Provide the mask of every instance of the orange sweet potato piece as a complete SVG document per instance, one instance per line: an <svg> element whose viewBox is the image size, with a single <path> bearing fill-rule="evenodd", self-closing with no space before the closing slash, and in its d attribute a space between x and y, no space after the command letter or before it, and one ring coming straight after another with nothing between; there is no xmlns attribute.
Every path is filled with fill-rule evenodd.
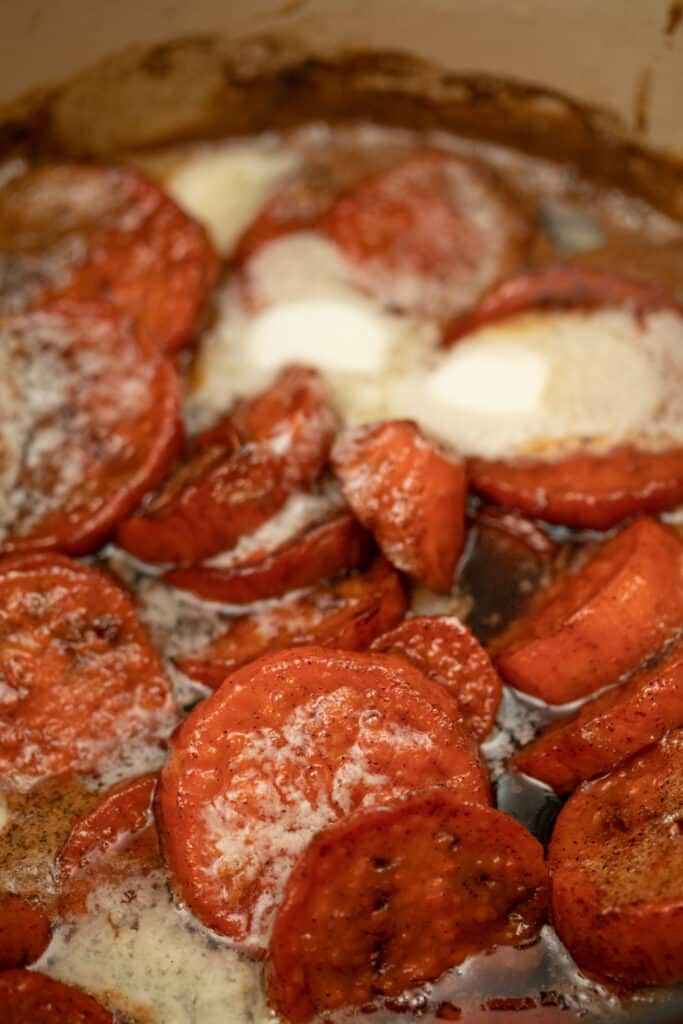
<svg viewBox="0 0 683 1024"><path fill-rule="evenodd" d="M513 768L544 782L560 793L571 792L579 783L609 770L640 750L659 740L667 731L683 725L683 647L679 641L653 666L639 671L627 682L588 702L575 714L554 723L540 736L515 754L511 763Z"/></svg>
<svg viewBox="0 0 683 1024"><path fill-rule="evenodd" d="M337 419L331 407L329 392L321 375L315 368L293 364L283 368L268 388L255 397L238 402L231 412L231 419L238 432L250 442L264 444L284 454L286 465L286 479L291 489L306 488L317 478L326 463L337 427Z"/></svg>
<svg viewBox="0 0 683 1024"><path fill-rule="evenodd" d="M529 240L530 230L515 201L488 168L451 153L426 150L413 154L366 180L338 199L319 219L319 229L332 240L355 268L360 284L389 305L444 320L470 307L492 283L519 265Z"/></svg>
<svg viewBox="0 0 683 1024"><path fill-rule="evenodd" d="M238 556L219 565L204 564L193 568L175 569L165 576L166 582L180 589L190 591L205 599L233 604L244 604L285 594L289 591L305 587L366 564L373 550L372 538L350 513L337 511L271 550L262 550L240 559Z"/></svg>
<svg viewBox="0 0 683 1024"><path fill-rule="evenodd" d="M114 1024L114 1019L109 1011L84 992L36 971L18 969L0 972L0 1020L5 1024Z"/></svg>
<svg viewBox="0 0 683 1024"><path fill-rule="evenodd" d="M643 513L654 513L675 507L683 501L683 448L675 447L660 451L642 450L630 445L622 445L602 454L579 452L554 460L522 457L513 459L468 459L468 471L473 489L504 506L512 506L531 516L581 529L607 529L618 524L628 517Z"/></svg>
<svg viewBox="0 0 683 1024"><path fill-rule="evenodd" d="M549 703L560 704L582 697L618 680L660 649L683 624L683 584L681 578L683 547L674 532L653 519L641 518L601 544L578 570L563 572L550 587L539 595L537 606L528 615L513 623L492 645L498 670L510 684Z"/></svg>
<svg viewBox="0 0 683 1024"><path fill-rule="evenodd" d="M220 424L217 433L201 436L195 455L179 469L159 495L140 513L120 525L117 534L118 544L145 562L176 565L193 565L230 548L245 534L255 531L282 507L291 491L310 485L324 467L336 427L321 377L315 370L293 366L285 368L262 394L238 404L232 414L228 436ZM235 452L230 450L233 428L249 443Z"/></svg>
<svg viewBox="0 0 683 1024"><path fill-rule="evenodd" d="M587 972L630 986L673 983L683 979L683 946L680 939L683 922L683 733L680 729L604 777L584 784L573 794L558 817L548 851L552 882L552 913L557 932L580 967Z"/></svg>
<svg viewBox="0 0 683 1024"><path fill-rule="evenodd" d="M46 299L65 298L89 301L106 301L132 319L156 346L166 352L173 352L193 338L203 306L218 276L219 261L204 228L187 216L159 186L132 168L52 163L13 178L0 192L0 307L14 309L43 304Z"/></svg>
<svg viewBox="0 0 683 1024"><path fill-rule="evenodd" d="M406 657L427 675L441 684L452 696L458 709L472 734L479 741L491 731L502 693L501 681L487 653L470 631L456 616L435 616L415 617L405 621L392 630L373 641L372 648Z"/></svg>
<svg viewBox="0 0 683 1024"><path fill-rule="evenodd" d="M335 584L321 585L294 601L289 600L238 619L204 651L176 659L177 666L190 677L212 688L217 688L234 669L270 651L299 644L311 644L349 650L366 648L374 638L401 621L407 609L407 599L399 576L381 556L366 573L354 575Z"/></svg>
<svg viewBox="0 0 683 1024"><path fill-rule="evenodd" d="M109 885L132 874L140 875L161 867L162 863L153 811L153 805L158 775L151 773L113 786L93 809L75 823L58 858L59 905L61 914L69 916L86 913L88 897L101 885Z"/></svg>
<svg viewBox="0 0 683 1024"><path fill-rule="evenodd" d="M366 1006L379 997L395 997L435 978L473 953L500 945L520 945L537 936L548 900L548 878L541 844L514 819L487 806L467 804L455 793L435 788L374 810L362 810L317 834L289 878L273 931L267 973L268 998L279 1015L291 1024L299 1024L341 1008Z"/></svg>
<svg viewBox="0 0 683 1024"><path fill-rule="evenodd" d="M460 338L481 326L534 310L563 309L588 309L612 307L627 307L638 314L655 310L668 309L680 311L681 307L670 295L647 284L619 275L567 266L549 266L532 270L506 279L495 285L471 311L451 324L444 337L443 343L446 348L456 343Z"/></svg>
<svg viewBox="0 0 683 1024"><path fill-rule="evenodd" d="M464 463L450 451L424 435L413 421L387 421L348 431L339 437L332 450L332 465L347 500L360 522L374 534L380 548L391 563L432 590L445 593L450 590L456 565L463 548L466 483Z"/></svg>
<svg viewBox="0 0 683 1024"><path fill-rule="evenodd" d="M369 807L430 785L446 786L474 803L488 801L488 782L473 745L444 690L402 659L383 654L335 651L319 647L301 647L270 654L237 670L217 691L193 710L172 739L170 756L161 774L157 810L162 838L174 888L205 925L229 937L254 956L264 954L273 918L287 878L296 859L319 829L361 806Z"/></svg>
<svg viewBox="0 0 683 1024"><path fill-rule="evenodd" d="M607 529L633 515L657 512L674 507L683 501L683 447L673 446L666 450L645 450L627 443L603 453L578 452L553 460L524 457L505 459L471 459L468 468L473 488L487 497L505 506L516 508L532 516L578 528ZM671 296L648 285L612 274L569 267L546 267L506 280L494 287L472 312L455 322L446 333L443 344L448 347L483 325L535 310L565 309L628 308L637 317L653 311L666 310L683 315L683 307Z"/></svg>
<svg viewBox="0 0 683 1024"><path fill-rule="evenodd" d="M161 744L174 724L175 712L171 691L155 648L138 620L130 596L103 573L64 556L40 553L10 556L0 561L0 679L4 680L0 708L0 771L6 784L24 790L40 780L74 771L95 772L101 760L117 753L126 742Z"/></svg>
<svg viewBox="0 0 683 1024"><path fill-rule="evenodd" d="M143 337L134 332L130 320L110 306L62 301L32 312L0 318L0 348L6 358L2 372L6 395L14 395L14 400L0 403L3 472L0 476L0 553L51 548L71 554L84 554L96 550L124 517L130 515L146 492L160 483L179 450L181 440L179 387L175 368Z"/></svg>
<svg viewBox="0 0 683 1024"><path fill-rule="evenodd" d="M0 894L0 971L15 968L20 968L37 960L42 954L49 943L51 932L50 920L42 906L36 902L12 893Z"/></svg>

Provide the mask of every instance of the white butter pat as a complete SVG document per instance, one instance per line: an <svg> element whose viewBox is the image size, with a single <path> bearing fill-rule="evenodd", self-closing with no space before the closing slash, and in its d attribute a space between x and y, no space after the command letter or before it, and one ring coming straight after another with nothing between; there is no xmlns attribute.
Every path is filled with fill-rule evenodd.
<svg viewBox="0 0 683 1024"><path fill-rule="evenodd" d="M464 341L457 345L428 380L427 394L437 400L448 402L469 411L499 414L524 413L531 411L540 404L547 376L548 363L542 354L528 347L512 342L492 339L472 342Z"/></svg>
<svg viewBox="0 0 683 1024"><path fill-rule="evenodd" d="M683 379L683 319L670 312L657 312L637 318L630 310L608 309L591 311L553 311L523 314L477 329L412 377L389 383L389 409L392 416L412 416L465 455L497 458L531 453L552 457L588 443L599 452L631 440L639 444L651 434L654 421L659 431L651 443L667 446L683 437L683 404L679 382Z"/></svg>
<svg viewBox="0 0 683 1024"><path fill-rule="evenodd" d="M206 227L219 252L224 255L229 254L240 236L270 196L275 186L297 164L293 154L251 146L222 145L198 149L170 174L165 184L171 195L182 208Z"/></svg>
<svg viewBox="0 0 683 1024"><path fill-rule="evenodd" d="M246 358L261 369L275 369L289 362L302 362L327 371L355 373L377 373L382 370L391 341L392 329L389 320L369 302L359 299L336 298L331 296L287 302L268 308L256 316L250 324L245 340Z"/></svg>

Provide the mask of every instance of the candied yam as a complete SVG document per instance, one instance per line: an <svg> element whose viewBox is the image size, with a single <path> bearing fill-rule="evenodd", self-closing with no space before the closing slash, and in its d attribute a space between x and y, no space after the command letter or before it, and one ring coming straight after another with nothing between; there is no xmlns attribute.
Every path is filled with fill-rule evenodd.
<svg viewBox="0 0 683 1024"><path fill-rule="evenodd" d="M10 556L0 562L0 770L6 783L22 790L47 777L73 771L94 772L103 759L119 753L123 745L148 743L159 747L175 722L171 691L155 649L138 620L130 597L102 573L63 556L48 554Z"/></svg>
<svg viewBox="0 0 683 1024"><path fill-rule="evenodd" d="M57 876L60 894L59 903L60 913L66 917L87 913L89 896L100 886L110 885L131 875L142 875L162 866L162 862L153 811L153 804L158 778L156 772L125 781L111 788L96 806L75 823L59 856Z"/></svg>
<svg viewBox="0 0 683 1024"><path fill-rule="evenodd" d="M534 310L561 309L587 309L626 306L638 314L655 310L668 309L681 310L680 306L670 295L647 284L618 275L566 266L550 266L537 269L503 280L489 291L471 312L455 321L446 332L443 343L448 348L465 335L483 325Z"/></svg>
<svg viewBox="0 0 683 1024"><path fill-rule="evenodd" d="M282 368L268 388L255 397L238 402L231 415L232 421L239 433L249 441L267 445L286 459L286 479L292 489L309 486L319 475L326 464L337 426L337 419L331 408L329 392L321 374L314 368L293 364Z"/></svg>
<svg viewBox="0 0 683 1024"><path fill-rule="evenodd" d="M217 688L234 669L268 652L296 645L314 643L319 646L350 650L366 648L375 637L390 629L402 620L407 610L407 598L399 576L383 558L378 557L366 573L357 574L333 584L320 585L294 600L288 600L237 619L228 629L203 651L176 659L177 666L190 677L213 689Z"/></svg>
<svg viewBox="0 0 683 1024"><path fill-rule="evenodd" d="M310 230L314 228L320 215L326 211L341 190L355 185L359 177L359 154L335 151L332 159L321 153L307 155L305 163L278 185L271 196L237 242L234 259L243 266L264 247L282 236L293 232Z"/></svg>
<svg viewBox="0 0 683 1024"><path fill-rule="evenodd" d="M203 305L218 276L219 260L203 228L190 218L155 184L133 169L64 164L43 166L11 180L0 192L0 307L14 311L44 303L45 299L64 298L92 301L105 300L132 318L160 349L171 353L192 339Z"/></svg>
<svg viewBox="0 0 683 1024"><path fill-rule="evenodd" d="M108 307L62 302L38 312L0 318L0 553L30 549L53 548L72 554L84 554L98 547L119 521L132 512L147 489L158 484L179 448L180 432L178 383L173 368L134 333L128 320Z"/></svg>
<svg viewBox="0 0 683 1024"><path fill-rule="evenodd" d="M444 690L402 659L385 654L340 652L318 647L301 647L268 655L235 671L216 693L196 707L172 738L170 756L161 774L157 811L162 840L175 889L203 924L229 937L255 956L264 953L273 917L291 867L317 830L361 806L368 807L432 784L448 786L475 803L488 800L488 782L474 747Z"/></svg>
<svg viewBox="0 0 683 1024"><path fill-rule="evenodd" d="M117 544L144 562L172 565L193 565L235 544L243 534L256 530L286 502L288 490L283 478L281 458L266 449L255 446L246 446L228 457L211 448L195 456L189 466L183 466L160 494L142 512L121 523L116 534Z"/></svg>
<svg viewBox="0 0 683 1024"><path fill-rule="evenodd" d="M0 972L13 968L20 968L37 960L42 954L49 943L51 932L50 920L42 906L36 902L12 893L0 894Z"/></svg>
<svg viewBox="0 0 683 1024"><path fill-rule="evenodd" d="M513 768L542 781L560 793L570 792L583 781L608 771L640 750L659 740L668 731L683 725L683 646L679 641L652 667L640 670L627 682L588 702L575 714L554 723L536 739L515 754L510 764Z"/></svg>
<svg viewBox="0 0 683 1024"><path fill-rule="evenodd" d="M452 317L470 307L492 283L517 267L524 255L529 238L529 228L516 203L489 169L454 154L424 150L365 180L334 203L318 220L319 230L332 240L355 268L359 284L376 295L389 306L440 319Z"/></svg>
<svg viewBox="0 0 683 1024"><path fill-rule="evenodd" d="M424 435L412 421L388 421L350 430L339 437L332 450L332 465L352 510L363 525L373 533L381 550L392 564L432 590L446 592L450 591L456 566L464 544L466 484L464 463L447 449Z"/></svg>
<svg viewBox="0 0 683 1024"><path fill-rule="evenodd" d="M205 564L195 568L177 569L165 575L165 581L177 588L190 591L205 599L234 604L243 604L283 595L289 591L309 586L344 571L363 566L369 560L373 547L371 537L351 514L342 512L311 525L288 540L270 550L261 550L248 556L221 559L219 564Z"/></svg>
<svg viewBox="0 0 683 1024"><path fill-rule="evenodd" d="M212 426L192 436L189 440L189 446L191 453L196 454L211 449L221 448L222 454L229 455L238 451L242 444L239 434L230 417L226 416L222 418Z"/></svg>
<svg viewBox="0 0 683 1024"><path fill-rule="evenodd" d="M557 932L579 966L587 972L630 986L673 983L683 979L683 946L680 940L683 916L683 733L680 729L604 777L584 784L571 796L557 819L549 850L552 885L552 913Z"/></svg>
<svg viewBox="0 0 683 1024"><path fill-rule="evenodd" d="M412 617L373 641L372 649L404 656L428 676L442 685L454 699L457 708L474 737L480 741L491 731L502 693L501 681L486 652L470 631L456 616L443 616Z"/></svg>
<svg viewBox="0 0 683 1024"><path fill-rule="evenodd" d="M577 450L553 459L522 455L506 458L472 458L468 464L471 485L476 491L500 504L552 522L585 529L607 529L636 514L653 513L671 508L683 501L683 448L672 440L666 448L657 437L657 444L647 448L627 440L606 451ZM670 295L624 277L566 267L549 267L502 282L470 314L455 323L445 337L444 344L447 348L472 332L492 322L509 319L511 326L520 314L551 309L627 309L640 327L646 314L665 310L683 316L683 309Z"/></svg>
<svg viewBox="0 0 683 1024"><path fill-rule="evenodd" d="M318 1015L343 1008L366 1006L379 997L392 998L435 978L473 953L501 945L523 945L536 937L543 921L548 897L548 882L542 846L516 820L490 807L462 802L462 797L445 789L432 789L376 810L362 810L316 835L289 878L272 933L266 983L271 1006L290 1024L302 1024Z"/></svg>
<svg viewBox="0 0 683 1024"><path fill-rule="evenodd" d="M36 971L18 969L0 972L0 1018L4 1024L114 1024L114 1019L109 1011L84 992Z"/></svg>
<svg viewBox="0 0 683 1024"><path fill-rule="evenodd" d="M683 625L683 548L675 533L655 520L643 517L601 543L578 570L562 572L550 587L537 595L536 606L524 617L514 623L492 644L496 666L511 685L555 705L581 698L635 670L648 656L655 654Z"/></svg>
<svg viewBox="0 0 683 1024"><path fill-rule="evenodd" d="M239 403L232 414L230 428L217 425L215 434L202 437L188 461L180 465L165 487L141 512L120 525L116 539L123 548L146 562L190 567L234 546L242 536L256 531L282 508L291 492L311 485L324 467L335 430L335 418L328 403L326 390L318 372L302 367L287 366L262 394ZM234 452L228 447L233 429L249 443Z"/></svg>
<svg viewBox="0 0 683 1024"><path fill-rule="evenodd" d="M675 447L660 451L639 449L631 445L621 445L603 454L579 452L554 460L523 457L512 459L490 459L476 458L468 460L468 472L472 489L503 505L514 507L531 516L582 529L607 529L636 514L654 513L675 507L683 501L683 448Z"/></svg>

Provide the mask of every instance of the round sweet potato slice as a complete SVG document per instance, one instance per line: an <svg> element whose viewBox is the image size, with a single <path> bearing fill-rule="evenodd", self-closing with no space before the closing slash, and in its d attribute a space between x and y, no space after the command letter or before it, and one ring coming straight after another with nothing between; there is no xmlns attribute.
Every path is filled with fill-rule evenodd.
<svg viewBox="0 0 683 1024"><path fill-rule="evenodd" d="M15 311L40 305L47 299L66 298L90 301L106 300L131 318L162 351L172 352L192 339L201 309L218 276L219 262L203 228L191 219L155 184L131 168L62 164L43 166L11 180L0 193L0 308Z"/></svg>
<svg viewBox="0 0 683 1024"><path fill-rule="evenodd" d="M228 447L232 433L225 442L217 443L226 432L222 425L217 436L206 435L188 461L179 467L160 493L141 512L120 525L117 534L118 543L137 558L150 563L181 566L194 565L233 547L242 536L254 532L279 511L292 491L311 485L324 467L333 438L336 421L327 400L326 390L318 372L304 367L287 366L264 393L238 404L231 417L231 425L248 443L234 452Z"/></svg>
<svg viewBox="0 0 683 1024"><path fill-rule="evenodd" d="M632 523L615 536L601 543L578 570L563 572L549 588L539 594L537 604L528 615L513 623L492 645L496 664L503 677L516 688L554 704L565 703L588 695L606 685L618 682L625 674L633 671L649 656L656 654L683 624L683 587L681 574L683 547L674 532L653 519L643 518Z"/></svg>
<svg viewBox="0 0 683 1024"><path fill-rule="evenodd" d="M407 611L407 599L400 577L380 555L366 573L353 575L336 583L314 587L305 595L249 614L237 620L204 650L176 659L177 666L191 678L213 689L217 688L234 669L268 652L302 644L312 644L344 650L360 650L368 647L372 640L401 621Z"/></svg>
<svg viewBox="0 0 683 1024"><path fill-rule="evenodd" d="M394 629L373 641L372 649L404 656L428 676L442 685L454 699L456 705L473 736L480 741L491 731L502 694L501 681L487 653L470 631L456 616L419 616L408 619Z"/></svg>
<svg viewBox="0 0 683 1024"><path fill-rule="evenodd" d="M468 459L468 473L472 489L502 505L516 508L530 516L580 529L606 530L637 514L661 512L675 507L683 501L683 448L673 447L660 451L640 449L632 445L621 445L605 453L577 452L554 461L527 457L509 459Z"/></svg>
<svg viewBox="0 0 683 1024"><path fill-rule="evenodd" d="M0 973L0 1018L4 1024L114 1024L114 1016L93 998L81 990L65 984L36 971L24 970L8 970Z"/></svg>
<svg viewBox="0 0 683 1024"><path fill-rule="evenodd" d="M524 256L530 235L528 225L513 199L489 169L454 154L428 150L413 155L365 181L339 199L319 218L318 228L335 243L355 268L359 283L389 306L445 320L469 308L494 282L517 268Z"/></svg>
<svg viewBox="0 0 683 1024"><path fill-rule="evenodd" d="M477 492L507 507L516 508L531 516L578 528L608 529L632 515L668 510L683 501L683 448L672 439L668 446L659 443L647 446L625 441L605 451L578 448L554 459L523 455L507 458L470 458L468 465L471 485ZM481 326L534 311L553 310L628 309L639 324L647 315L664 310L683 317L683 308L672 297L645 284L611 274L568 267L548 267L509 279L496 286L469 315L459 320L445 333L444 346L449 347Z"/></svg>
<svg viewBox="0 0 683 1024"><path fill-rule="evenodd" d="M268 655L235 671L216 693L196 707L173 737L170 757L161 775L158 810L162 840L175 889L205 925L231 938L252 955L263 956L277 905L294 861L318 830L360 806L368 807L432 784L448 786L475 803L488 800L488 782L473 745L442 688L401 659L389 655L333 651L317 647L303 647Z"/></svg>
<svg viewBox="0 0 683 1024"><path fill-rule="evenodd" d="M444 336L443 344L447 348L481 325L503 320L520 313L536 310L559 309L590 309L619 306L633 309L637 314L664 309L683 310L672 296L647 284L619 275L567 266L549 266L532 270L504 280L492 288L468 314L454 322Z"/></svg>
<svg viewBox="0 0 683 1024"><path fill-rule="evenodd" d="M337 428L337 418L332 409L330 394L322 376L318 370L304 365L290 364L282 369L267 388L256 396L238 402L231 413L232 422L239 433L250 442L265 444L282 453L286 460L286 481L292 489L308 487L318 476L326 463Z"/></svg>
<svg viewBox="0 0 683 1024"><path fill-rule="evenodd" d="M129 876L145 874L163 866L153 811L153 804L158 777L155 772L131 780L127 780L111 788L97 805L74 825L58 859L59 910L62 915L71 916L86 913L88 908L88 897L101 885L110 885Z"/></svg>
<svg viewBox="0 0 683 1024"><path fill-rule="evenodd" d="M157 484L176 455L180 440L178 383L173 368L131 329L130 322L111 308L64 302L38 312L0 318L0 553L47 547L78 555L97 548L120 519L131 513L147 489Z"/></svg>
<svg viewBox="0 0 683 1024"><path fill-rule="evenodd" d="M102 573L62 556L47 553L10 556L0 562L0 750L0 770L6 783L23 790L41 779L71 771L94 772L103 759L113 757L125 744L161 743L175 722L172 697L158 657L136 615L130 597Z"/></svg>
<svg viewBox="0 0 683 1024"><path fill-rule="evenodd" d="M20 968L37 960L42 954L49 943L51 932L50 920L44 908L37 902L12 893L0 894L0 972L9 969Z"/></svg>
<svg viewBox="0 0 683 1024"><path fill-rule="evenodd" d="M627 987L671 983L683 979L683 947L680 940L683 919L683 732L679 730L604 777L582 785L570 798L557 820L548 852L552 881L552 910L555 927L578 965L588 973L616 981Z"/></svg>
<svg viewBox="0 0 683 1024"><path fill-rule="evenodd" d="M245 604L282 595L290 591L306 587L345 571L357 568L367 563L373 550L372 538L351 513L337 510L268 551L262 549L240 557L237 549L234 554L197 567L173 570L165 576L165 581L180 589L190 591L205 599L233 604Z"/></svg>
<svg viewBox="0 0 683 1024"><path fill-rule="evenodd" d="M384 421L350 430L338 437L332 451L332 466L352 510L362 524L373 533L381 550L393 565L430 589L439 592L448 592L452 586L455 569L464 544L466 480L464 463L455 454L422 433L413 421Z"/></svg>
<svg viewBox="0 0 683 1024"><path fill-rule="evenodd" d="M473 953L502 944L522 945L536 938L544 917L548 896L548 881L542 846L516 820L490 807L468 804L446 789L431 789L375 810L362 810L316 835L289 878L273 931L267 977L269 1000L278 1013L292 1024L303 1024L319 1014L347 1007L366 1006L379 997L395 997L438 976Z"/></svg>
<svg viewBox="0 0 683 1024"><path fill-rule="evenodd" d="M656 742L668 731L683 725L683 646L679 641L653 666L639 671L627 682L588 702L575 714L551 724L540 736L515 754L511 762L512 768L542 781L560 793L569 793L583 781L608 771L642 749Z"/></svg>

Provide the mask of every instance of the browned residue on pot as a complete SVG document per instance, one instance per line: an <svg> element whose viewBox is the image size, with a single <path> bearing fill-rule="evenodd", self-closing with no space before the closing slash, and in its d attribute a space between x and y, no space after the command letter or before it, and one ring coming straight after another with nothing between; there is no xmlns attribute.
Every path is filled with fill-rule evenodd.
<svg viewBox="0 0 683 1024"><path fill-rule="evenodd" d="M683 18L683 2L676 0L669 7L665 29L665 35L670 38L673 37L680 25Z"/></svg>
<svg viewBox="0 0 683 1024"><path fill-rule="evenodd" d="M647 132L649 124L650 105L652 96L654 75L652 66L644 66L639 74L634 97L634 112L633 117L635 130L641 133Z"/></svg>

